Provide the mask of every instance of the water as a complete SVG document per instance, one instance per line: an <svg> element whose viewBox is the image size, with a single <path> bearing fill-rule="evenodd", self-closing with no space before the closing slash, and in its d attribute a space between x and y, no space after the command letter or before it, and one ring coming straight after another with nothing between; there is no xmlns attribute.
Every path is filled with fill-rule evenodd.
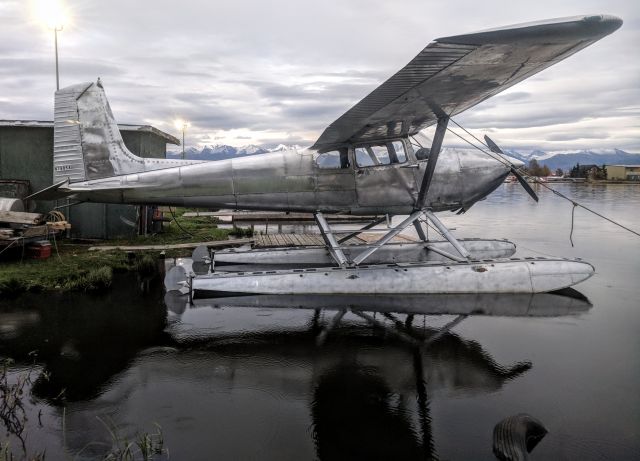
<svg viewBox="0 0 640 461"><path fill-rule="evenodd" d="M541 188L538 206L515 184L506 184L463 216L442 216L460 237L510 238L518 244L518 255L552 255L583 258L595 264L597 274L576 288L590 300L561 303L544 298L438 299L438 303L469 310L481 305L499 315L460 317L449 332L440 329L457 318L451 315L418 315L409 329L395 325L408 317L400 312L391 319L379 312L374 315L378 326L350 312L327 334L319 333L333 322L339 303L326 310L228 306L232 301L187 308L164 297L160 280L122 280L106 295L28 295L0 303L0 355L15 358L9 377L12 381L32 370L33 382L23 400L28 419L23 434L30 454L46 449L47 459L94 459L111 450L116 438L131 440L138 432L154 433L158 423L171 459L322 459L492 459L492 432L497 421L523 411L540 420L550 430L531 454L531 459L640 459L640 338L640 276L640 239L577 209L573 249L569 242L571 205ZM553 187L636 229L640 228L640 187L615 185L598 186L561 184ZM20 454L18 440L1 436ZM422 352L410 341L428 340ZM391 305L391 301L378 299L378 308ZM406 298L398 306L416 301Z"/></svg>

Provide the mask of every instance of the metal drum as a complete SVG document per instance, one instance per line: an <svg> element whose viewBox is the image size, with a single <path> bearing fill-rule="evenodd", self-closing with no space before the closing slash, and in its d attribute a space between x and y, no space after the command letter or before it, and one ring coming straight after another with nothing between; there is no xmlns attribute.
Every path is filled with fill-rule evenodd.
<svg viewBox="0 0 640 461"><path fill-rule="evenodd" d="M24 205L21 199L0 197L0 211L5 211L24 212ZM12 228L19 228L22 226L19 224L8 224Z"/></svg>

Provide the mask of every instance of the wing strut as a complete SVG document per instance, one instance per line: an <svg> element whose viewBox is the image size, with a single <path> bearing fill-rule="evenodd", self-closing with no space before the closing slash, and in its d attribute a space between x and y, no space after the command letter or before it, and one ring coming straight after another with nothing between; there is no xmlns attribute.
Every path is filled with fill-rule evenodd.
<svg viewBox="0 0 640 461"><path fill-rule="evenodd" d="M437 125L427 164L418 195L414 210L421 210L425 207L426 196L429 189L443 141L446 131L449 119L449 116L443 116L438 118Z"/></svg>
<svg viewBox="0 0 640 461"><path fill-rule="evenodd" d="M449 116L443 116L438 118L437 125L432 145L427 164L414 210L423 210L425 207L427 194L429 190L430 186L449 121ZM443 235L464 258L469 259L470 255L468 251L464 248L437 217L428 209L423 211L427 217L438 229ZM426 242L426 237L423 232L419 222L415 220L416 229L421 239ZM445 256L455 260L460 260L456 257L447 253Z"/></svg>

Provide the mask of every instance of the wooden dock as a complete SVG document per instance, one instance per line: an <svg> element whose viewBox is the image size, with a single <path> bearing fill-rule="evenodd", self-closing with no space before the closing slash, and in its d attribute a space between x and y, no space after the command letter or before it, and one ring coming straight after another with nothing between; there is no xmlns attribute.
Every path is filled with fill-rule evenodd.
<svg viewBox="0 0 640 461"><path fill-rule="evenodd" d="M219 248L239 246L252 244L255 240L251 238L244 239L237 239L186 243L176 244L143 245L123 245L113 246L103 245L90 247L87 251L141 251L154 250L183 249L192 249L201 246L206 246L210 248Z"/></svg>
<svg viewBox="0 0 640 461"><path fill-rule="evenodd" d="M324 245L324 242L320 234L285 234L280 233L276 234L256 234L254 237L256 247L268 247L285 246L289 247L315 245ZM347 243L353 245L371 243L377 240L381 236L369 234L362 234L352 238ZM415 242L413 238L401 234L393 238L392 242L404 243Z"/></svg>
<svg viewBox="0 0 640 461"><path fill-rule="evenodd" d="M260 234L254 236L256 247L268 247L285 246L289 247L302 246L311 246L324 245L324 242L320 234L280 234ZM364 243L364 240L358 237L354 237L348 242L352 244L357 244Z"/></svg>

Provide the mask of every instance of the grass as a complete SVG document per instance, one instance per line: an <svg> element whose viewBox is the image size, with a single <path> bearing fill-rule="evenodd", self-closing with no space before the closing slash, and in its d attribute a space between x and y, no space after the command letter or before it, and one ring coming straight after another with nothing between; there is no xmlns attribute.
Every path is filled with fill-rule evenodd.
<svg viewBox="0 0 640 461"><path fill-rule="evenodd" d="M136 252L133 256L121 251L108 251L88 252L89 245L67 244L63 242L58 245L59 254L54 249L52 256L46 260L36 260L26 259L22 261L0 262L0 296L16 295L26 291L97 291L107 289L111 286L114 272L135 272L144 276L156 273L158 266L159 251ZM247 231L241 229L235 230L217 229L217 218L207 217L182 217L185 208L174 211L182 229L174 222L166 225L162 233L153 235L105 241L104 245L150 245L180 243L189 243L214 240L225 240L230 235L247 235ZM190 256L192 250L188 249L166 250L166 257L177 257Z"/></svg>
<svg viewBox="0 0 640 461"><path fill-rule="evenodd" d="M183 214L189 209L179 208L174 210L175 220L170 223L166 223L162 233L144 236L140 236L130 239L119 239L111 240L106 244L111 245L126 245L147 244L149 245L198 242L203 241L223 240L227 239L229 235L233 235L233 231L225 229L220 229L216 226L219 222L216 217L201 216L195 217L184 217Z"/></svg>
<svg viewBox="0 0 640 461"><path fill-rule="evenodd" d="M112 446L110 452L105 455L102 459L106 461L150 461L157 457L168 458L168 451L164 447L164 438L161 426L155 423L156 431L152 433L146 432L136 432L133 441L121 436L117 426L110 420L106 421L99 417L96 418L103 424L110 434L112 439Z"/></svg>
<svg viewBox="0 0 640 461"><path fill-rule="evenodd" d="M74 246L60 252L60 258L54 255L46 260L29 260L0 263L0 295L14 295L27 291L59 290L64 291L92 291L106 289L111 285L114 272L136 270L136 261L145 256L136 256L135 261L129 261L125 252L100 253L88 252L86 247Z"/></svg>
<svg viewBox="0 0 640 461"><path fill-rule="evenodd" d="M0 445L0 461L9 461L26 459L33 460L44 460L44 453L28 454L27 443L27 424L28 420L25 406L29 405L29 393L33 380L32 376L33 368L29 368L26 372L11 374L9 370L14 363L12 359L4 358L0 365L0 420L6 431L6 437L13 436L20 442L20 452L14 453L8 440Z"/></svg>

